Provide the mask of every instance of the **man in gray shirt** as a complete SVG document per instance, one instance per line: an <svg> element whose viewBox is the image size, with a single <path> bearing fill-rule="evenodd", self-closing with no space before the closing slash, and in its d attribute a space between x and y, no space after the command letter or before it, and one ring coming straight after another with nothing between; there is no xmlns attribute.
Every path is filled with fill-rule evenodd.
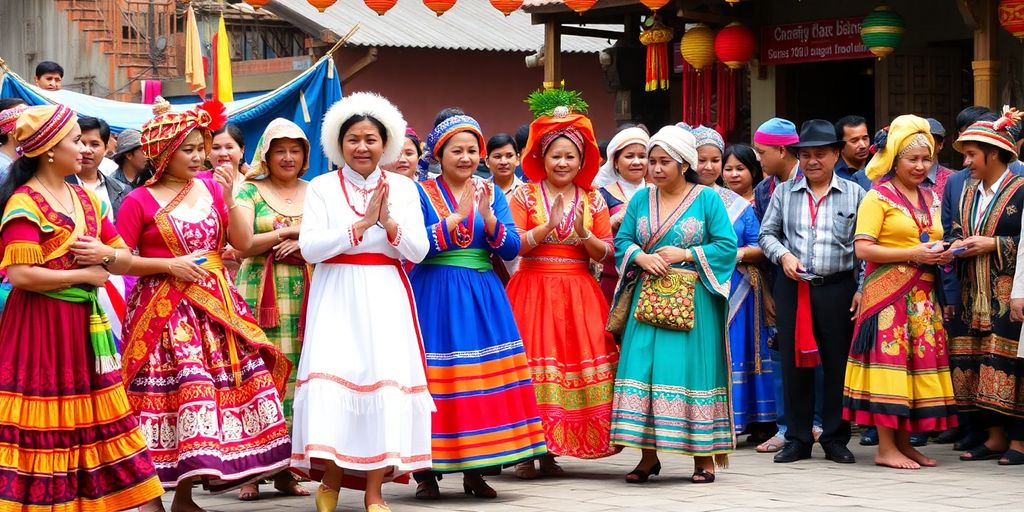
<svg viewBox="0 0 1024 512"><path fill-rule="evenodd" d="M854 456L846 447L850 437L850 425L842 417L845 370L853 332L853 320L859 309L858 277L860 265L853 252L857 209L865 193L857 183L839 178L833 171L843 142L837 139L833 125L826 120L811 120L802 124L799 143L792 146L797 152L802 176L778 185L763 218L759 242L767 258L781 268L782 273L776 277L774 291L778 345L780 350L784 395L788 425L785 447L775 456L775 462L791 462L811 457L812 431L815 397L814 374L819 360L823 369L822 434L819 440L828 459L841 463L854 463Z"/></svg>

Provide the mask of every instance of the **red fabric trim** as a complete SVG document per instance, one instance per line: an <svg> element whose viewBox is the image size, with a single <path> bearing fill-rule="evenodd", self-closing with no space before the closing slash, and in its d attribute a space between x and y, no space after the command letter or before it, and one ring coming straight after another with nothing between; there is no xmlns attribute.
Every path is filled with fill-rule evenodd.
<svg viewBox="0 0 1024 512"><path fill-rule="evenodd" d="M796 368L814 368L821 362L818 351L818 344L813 331L813 324L811 311L810 284L802 280L797 282L797 301L795 335Z"/></svg>
<svg viewBox="0 0 1024 512"><path fill-rule="evenodd" d="M386 387L396 388L406 394L415 394L429 391L427 385L408 387L400 386L398 382L393 380L386 380L367 385L359 385L334 375L325 373L310 373L307 379L296 380L296 389L313 380L325 380L333 382L356 392L365 393L373 392Z"/></svg>
<svg viewBox="0 0 1024 512"><path fill-rule="evenodd" d="M348 254L342 253L324 261L324 263L337 264L363 265L380 266L389 266L401 267L399 260L393 258L384 254L378 253L370 253Z"/></svg>

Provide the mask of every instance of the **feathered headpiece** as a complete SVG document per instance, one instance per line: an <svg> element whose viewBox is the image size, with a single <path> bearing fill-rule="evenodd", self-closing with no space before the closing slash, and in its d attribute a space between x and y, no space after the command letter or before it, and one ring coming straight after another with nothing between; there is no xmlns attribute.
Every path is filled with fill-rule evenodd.
<svg viewBox="0 0 1024 512"><path fill-rule="evenodd" d="M385 127L386 141L380 163L395 162L400 156L404 143L407 124L401 113L390 101L376 93L366 92L357 92L341 99L332 106L324 116L321 134L321 145L325 154L335 165L342 167L346 164L339 140L344 134L340 133L341 127L346 121L354 116L373 117Z"/></svg>
<svg viewBox="0 0 1024 512"><path fill-rule="evenodd" d="M207 101L189 110L178 112L171 112L169 103L159 96L153 108L155 117L142 126L141 146L144 154L151 162L154 168L154 175L145 184L150 185L157 182L165 171L172 155L176 152L191 132L198 129L202 134L206 153L210 154L212 146L212 132L221 128L227 120L224 104L215 100Z"/></svg>
<svg viewBox="0 0 1024 512"><path fill-rule="evenodd" d="M1018 154L1016 143L1021 131L1021 120L1024 115L1016 109L1007 105L1003 107L1003 115L995 121L979 121L969 126L953 144L956 150L962 152L962 143L970 141L988 144L1010 152L1017 158Z"/></svg>
<svg viewBox="0 0 1024 512"><path fill-rule="evenodd" d="M528 179L535 182L545 179L547 174L544 164L544 156L552 143L559 138L567 138L580 151L581 167L573 183L589 190L600 166L600 152L590 119L583 115L589 107L578 92L565 90L564 83L562 87L532 92L525 101L535 116L535 120L531 123L527 142L523 152L522 168Z"/></svg>

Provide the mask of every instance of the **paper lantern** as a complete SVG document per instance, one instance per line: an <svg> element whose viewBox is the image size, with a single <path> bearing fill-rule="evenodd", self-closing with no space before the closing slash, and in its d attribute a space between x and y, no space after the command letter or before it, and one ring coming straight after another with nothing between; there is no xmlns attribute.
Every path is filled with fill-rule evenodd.
<svg viewBox="0 0 1024 512"><path fill-rule="evenodd" d="M642 31L639 37L640 41L647 49L646 64L645 91L668 90L669 84L668 43L674 38L674 31L663 24L659 20L655 20L650 27Z"/></svg>
<svg viewBox="0 0 1024 512"><path fill-rule="evenodd" d="M489 0L493 7L502 12L505 16L509 16L513 12L520 8L523 4L523 0Z"/></svg>
<svg viewBox="0 0 1024 512"><path fill-rule="evenodd" d="M457 0L423 0L424 5L434 12L435 12L437 16L440 16L453 7Z"/></svg>
<svg viewBox="0 0 1024 512"><path fill-rule="evenodd" d="M1009 33L1018 38L1024 38L1024 0L1002 0L998 6L998 19L1001 26Z"/></svg>
<svg viewBox="0 0 1024 512"><path fill-rule="evenodd" d="M597 0L565 0L565 5L576 12L582 14L594 6Z"/></svg>
<svg viewBox="0 0 1024 512"><path fill-rule="evenodd" d="M270 0L246 0L247 5L248 4L256 10L259 10L270 2Z"/></svg>
<svg viewBox="0 0 1024 512"><path fill-rule="evenodd" d="M905 23L902 17L887 6L878 6L862 20L861 37L863 42L873 54L881 59L890 54L899 46L902 41Z"/></svg>
<svg viewBox="0 0 1024 512"><path fill-rule="evenodd" d="M715 58L714 47L714 33L712 29L706 25L702 24L697 24L685 33L681 40L680 49L683 59L695 69L699 71L713 63Z"/></svg>
<svg viewBox="0 0 1024 512"><path fill-rule="evenodd" d="M670 0L641 0L641 3L653 11L657 11L669 3Z"/></svg>
<svg viewBox="0 0 1024 512"><path fill-rule="evenodd" d="M381 16L396 5L397 0L364 0L365 5Z"/></svg>
<svg viewBox="0 0 1024 512"><path fill-rule="evenodd" d="M754 33L747 27L737 22L733 22L719 31L714 40L714 48L716 57L731 69L741 69L753 57L756 49L756 39Z"/></svg>
<svg viewBox="0 0 1024 512"><path fill-rule="evenodd" d="M322 13L328 8L335 4L337 0L307 0L308 3L317 9L317 10Z"/></svg>

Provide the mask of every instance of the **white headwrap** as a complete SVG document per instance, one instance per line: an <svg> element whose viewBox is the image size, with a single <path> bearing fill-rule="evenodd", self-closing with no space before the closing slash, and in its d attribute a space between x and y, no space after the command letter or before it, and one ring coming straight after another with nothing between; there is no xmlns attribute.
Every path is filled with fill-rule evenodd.
<svg viewBox="0 0 1024 512"><path fill-rule="evenodd" d="M651 136L647 147L649 153L655 146L660 147L664 150L676 161L680 163L688 163L690 169L696 169L698 160L696 148L696 139L692 133L676 125L669 125L660 129L655 135Z"/></svg>
<svg viewBox="0 0 1024 512"><path fill-rule="evenodd" d="M592 185L599 188L614 183L617 177L617 173L615 169L615 153L620 150L632 144L640 144L646 147L650 138L646 131L638 127L630 127L622 130L615 134L609 143L606 150L606 162L601 168Z"/></svg>
<svg viewBox="0 0 1024 512"><path fill-rule="evenodd" d="M342 166L346 165L339 141L341 126L350 118L357 115L373 117L384 125L388 139L379 163L387 163L396 161L400 155L404 144L407 124L399 110L389 101L376 93L358 92L343 98L333 105L324 116L321 134L321 143L324 153L335 165Z"/></svg>

